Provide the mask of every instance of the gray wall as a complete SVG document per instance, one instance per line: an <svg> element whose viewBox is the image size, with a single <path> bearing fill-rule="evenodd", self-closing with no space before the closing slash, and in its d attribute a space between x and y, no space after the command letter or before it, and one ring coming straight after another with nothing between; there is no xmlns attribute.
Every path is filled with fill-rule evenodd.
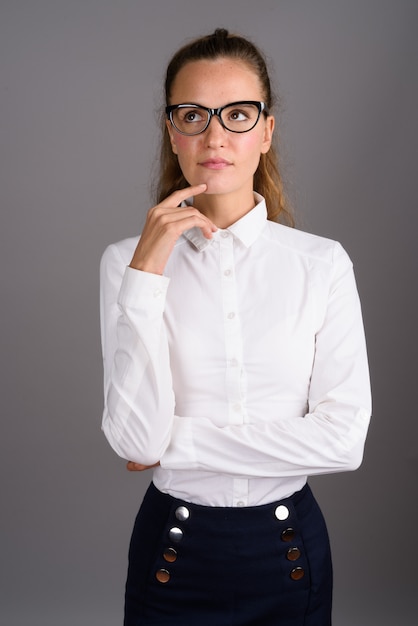
<svg viewBox="0 0 418 626"><path fill-rule="evenodd" d="M284 106L280 127L287 175L301 228L340 240L353 258L364 310L374 394L374 416L362 468L354 473L322 477L312 482L328 520L335 558L335 626L413 626L417 611L417 478L416 359L417 286L416 257L417 207L417 47L418 3L414 0L214 0L210 2L143 0L0 0L1 194L1 485L0 622L6 626L113 626L121 623L127 548L133 519L150 475L128 474L100 432L102 401L98 308L98 263L107 243L139 232L149 201L149 180L156 142L155 115L164 68L171 53L188 38L222 25L252 37L272 60Z"/></svg>

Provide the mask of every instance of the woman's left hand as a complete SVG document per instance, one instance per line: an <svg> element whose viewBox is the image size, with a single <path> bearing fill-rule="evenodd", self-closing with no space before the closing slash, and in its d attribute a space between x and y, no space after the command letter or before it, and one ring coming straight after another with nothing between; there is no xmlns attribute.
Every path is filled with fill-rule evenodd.
<svg viewBox="0 0 418 626"><path fill-rule="evenodd" d="M160 465L160 463L159 462L153 465L148 466L137 463L130 461L128 461L126 466L127 470L132 471L142 471L147 470Z"/></svg>

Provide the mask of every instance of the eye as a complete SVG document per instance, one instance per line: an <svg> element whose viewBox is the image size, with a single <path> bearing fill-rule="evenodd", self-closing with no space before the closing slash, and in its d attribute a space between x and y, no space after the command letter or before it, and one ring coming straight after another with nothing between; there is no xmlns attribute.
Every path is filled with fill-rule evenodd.
<svg viewBox="0 0 418 626"><path fill-rule="evenodd" d="M196 123L201 122L205 119L204 117L204 113L202 110L195 108L186 108L184 109L179 109L179 118L182 123Z"/></svg>
<svg viewBox="0 0 418 626"><path fill-rule="evenodd" d="M230 120L235 122L244 121L248 120L250 117L249 111L242 109L234 109L228 113L228 117Z"/></svg>

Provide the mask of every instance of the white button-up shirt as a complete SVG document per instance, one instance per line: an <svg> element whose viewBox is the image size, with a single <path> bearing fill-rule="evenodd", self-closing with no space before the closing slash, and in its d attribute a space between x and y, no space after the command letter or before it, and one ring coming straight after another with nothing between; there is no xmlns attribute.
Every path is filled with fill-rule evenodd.
<svg viewBox="0 0 418 626"><path fill-rule="evenodd" d="M160 462L152 478L160 490L192 502L215 506L245 506L263 504L283 498L302 488L309 475L355 469L360 464L371 411L370 386L361 311L351 261L339 243L268 221L264 199L256 195L257 206L226 230L219 229L210 241L196 228L185 232L176 244L162 276L128 268L139 238L126 239L107 248L101 262L101 323L104 364L105 404L102 427L111 446L121 457L148 465Z"/></svg>

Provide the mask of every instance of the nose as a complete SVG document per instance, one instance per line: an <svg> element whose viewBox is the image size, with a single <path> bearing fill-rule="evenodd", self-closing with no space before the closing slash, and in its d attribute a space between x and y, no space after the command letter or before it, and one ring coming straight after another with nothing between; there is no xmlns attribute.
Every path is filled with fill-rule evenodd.
<svg viewBox="0 0 418 626"><path fill-rule="evenodd" d="M223 145L226 139L227 130L223 126L220 119L215 115L213 115L207 128L204 133L205 139L208 146L216 145L221 146Z"/></svg>

